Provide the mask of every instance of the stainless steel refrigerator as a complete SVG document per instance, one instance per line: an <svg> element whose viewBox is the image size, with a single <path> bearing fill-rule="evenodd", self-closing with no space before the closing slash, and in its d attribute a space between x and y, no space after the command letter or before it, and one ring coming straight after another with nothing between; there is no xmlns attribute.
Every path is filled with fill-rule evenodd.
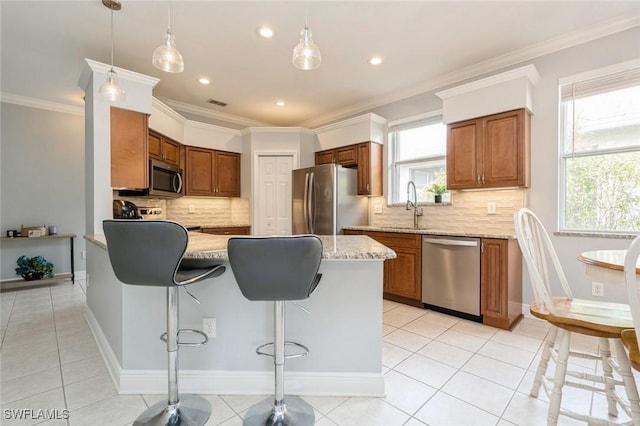
<svg viewBox="0 0 640 426"><path fill-rule="evenodd" d="M293 170L292 203L292 228L293 234L307 234L330 235L340 234L344 226L368 225L368 205L369 201L367 196L357 196L357 170L349 169L333 164L327 164L306 168Z"/></svg>

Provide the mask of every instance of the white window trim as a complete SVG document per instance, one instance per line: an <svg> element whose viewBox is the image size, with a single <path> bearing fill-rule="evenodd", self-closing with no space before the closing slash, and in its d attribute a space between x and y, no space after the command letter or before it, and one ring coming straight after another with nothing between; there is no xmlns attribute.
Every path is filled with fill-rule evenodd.
<svg viewBox="0 0 640 426"><path fill-rule="evenodd" d="M580 229L566 228L566 211L565 207L567 194L565 189L566 185L565 162L567 158L571 158L610 154L614 153L637 152L639 148L624 148L578 153L573 152L565 154L564 150L566 142L564 139L564 133L566 122L565 111L562 105L561 87L567 85L581 81L600 78L608 75L640 68L640 58L620 63L564 77L558 79L558 113L559 117L558 122L558 177L558 195L557 206L558 210L557 221L558 219L557 228L559 233L575 233L588 232L594 234L629 234L624 231Z"/></svg>
<svg viewBox="0 0 640 426"><path fill-rule="evenodd" d="M433 124L437 122L436 119L440 117L442 123L443 113L442 109L436 110L388 122L389 158L387 174L389 176L388 183L390 189L387 195L387 205L399 204L393 200L399 199L399 191L395 169L395 165L405 165L415 163L419 163L426 160L445 158L447 156L430 157L418 158L396 162L397 154L397 144L395 140L396 131L419 127L423 124ZM391 147L395 151L391 153Z"/></svg>

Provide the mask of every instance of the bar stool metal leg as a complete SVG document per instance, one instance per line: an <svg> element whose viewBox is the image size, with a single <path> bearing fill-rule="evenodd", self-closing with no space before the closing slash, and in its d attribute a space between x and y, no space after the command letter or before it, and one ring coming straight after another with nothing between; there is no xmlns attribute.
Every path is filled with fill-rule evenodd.
<svg viewBox="0 0 640 426"><path fill-rule="evenodd" d="M298 425L303 426L315 424L315 415L312 407L302 399L292 396L287 396L285 403L284 383L285 340L284 319L284 301L274 301L274 355L275 393L273 398L268 398L254 405L247 413L243 422L244 426L287 426Z"/></svg>
<svg viewBox="0 0 640 426"><path fill-rule="evenodd" d="M155 426L204 426L211 414L211 407L208 401L202 397L195 395L184 395L180 399L178 388L178 354L179 344L178 340L179 326L178 320L179 316L178 305L178 286L169 286L167 290L167 329L166 340L168 360L168 401L156 403L143 412L134 422L134 426L142 425Z"/></svg>

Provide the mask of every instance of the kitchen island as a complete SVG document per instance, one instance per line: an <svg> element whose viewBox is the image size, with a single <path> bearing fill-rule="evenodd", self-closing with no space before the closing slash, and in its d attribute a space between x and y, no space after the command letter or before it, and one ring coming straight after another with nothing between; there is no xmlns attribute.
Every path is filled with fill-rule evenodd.
<svg viewBox="0 0 640 426"><path fill-rule="evenodd" d="M340 236L321 236L323 244L323 258L319 272L323 274L319 286L309 299L299 302L310 314L291 303L286 304L286 339L303 343L311 349L308 356L288 361L286 365L286 389L289 394L308 395L379 396L384 394L384 381L382 373L382 307L383 261L395 257L395 252L365 236ZM226 248L229 237L189 232L190 242L184 257L218 259L228 270L220 277L189 285L188 290L202 302L198 304L184 292L180 294L180 328L202 329L202 318L216 318L216 336L202 347L180 349L180 392L223 394L270 394L273 389L273 358L255 355L255 347L273 340L273 310L271 302L249 302L242 296L228 264ZM166 330L166 289L125 285L117 280L109 262L104 235L87 236L87 297L86 316L119 393L166 393L166 354L164 344L158 337Z"/></svg>

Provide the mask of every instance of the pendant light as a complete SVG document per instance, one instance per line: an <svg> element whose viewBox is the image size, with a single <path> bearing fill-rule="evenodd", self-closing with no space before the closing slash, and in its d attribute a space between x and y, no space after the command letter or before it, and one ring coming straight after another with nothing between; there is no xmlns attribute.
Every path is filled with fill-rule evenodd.
<svg viewBox="0 0 640 426"><path fill-rule="evenodd" d="M104 6L110 9L111 13L111 68L108 72L106 81L99 87L99 93L110 101L112 102L119 101L123 101L127 98L125 92L120 85L117 78L117 74L113 68L114 60L113 15L113 10L121 10L121 5L119 0L101 0Z"/></svg>
<svg viewBox="0 0 640 426"><path fill-rule="evenodd" d="M301 32L301 36L299 44L294 48L293 53L292 62L295 67L302 70L312 70L318 68L321 63L321 54L319 48L313 43L311 30L308 27L306 13L305 15L305 24L304 28Z"/></svg>
<svg viewBox="0 0 640 426"><path fill-rule="evenodd" d="M164 44L155 49L152 59L152 62L155 67L163 71L173 73L181 73L184 69L184 62L182 56L177 49L175 45L175 38L171 31L171 2L169 2L168 17L168 26Z"/></svg>

